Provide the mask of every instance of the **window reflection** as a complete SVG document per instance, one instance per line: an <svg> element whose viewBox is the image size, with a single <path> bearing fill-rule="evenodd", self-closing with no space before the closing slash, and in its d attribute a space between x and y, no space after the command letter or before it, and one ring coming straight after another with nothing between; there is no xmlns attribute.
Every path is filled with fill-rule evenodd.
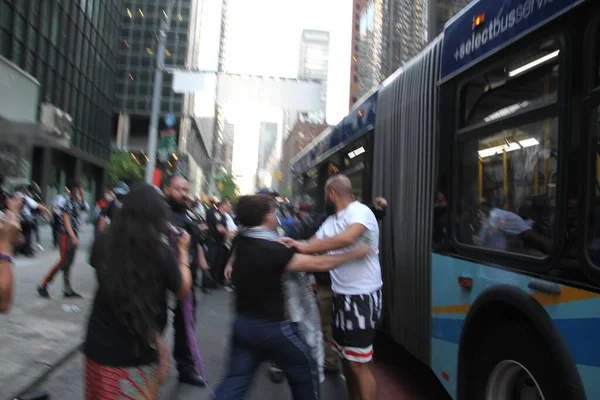
<svg viewBox="0 0 600 400"><path fill-rule="evenodd" d="M459 189L457 239L463 243L498 251L526 254L536 257L544 257L552 248L552 228L555 218L557 181L557 173L558 118L549 118L544 120L501 131L489 136L466 142L462 146L461 176Z"/></svg>
<svg viewBox="0 0 600 400"><path fill-rule="evenodd" d="M475 79L466 86L463 93L463 119L460 126L467 126L482 123L488 123L501 118L509 116L521 111L556 101L558 90L558 80L559 70L558 59L560 53L554 41L549 41L533 49Z"/></svg>

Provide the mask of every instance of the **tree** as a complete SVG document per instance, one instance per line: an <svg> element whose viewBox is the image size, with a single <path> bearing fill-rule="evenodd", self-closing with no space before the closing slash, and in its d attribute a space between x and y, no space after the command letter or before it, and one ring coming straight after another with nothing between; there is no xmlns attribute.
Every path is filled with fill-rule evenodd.
<svg viewBox="0 0 600 400"><path fill-rule="evenodd" d="M219 192L221 197L230 201L236 199L239 195L239 188L236 182L235 176L231 173L225 173L218 176L216 180L217 188Z"/></svg>
<svg viewBox="0 0 600 400"><path fill-rule="evenodd" d="M111 184L114 184L119 181L142 181L145 174L145 168L132 153L118 151L111 153L109 161L109 169L108 173Z"/></svg>

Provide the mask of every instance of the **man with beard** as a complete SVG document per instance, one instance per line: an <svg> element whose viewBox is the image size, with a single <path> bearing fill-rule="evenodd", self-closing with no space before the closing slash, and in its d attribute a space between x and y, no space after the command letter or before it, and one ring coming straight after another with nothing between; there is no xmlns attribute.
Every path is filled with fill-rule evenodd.
<svg viewBox="0 0 600 400"><path fill-rule="evenodd" d="M200 241L201 236L199 226L190 217L187 212L186 201L188 196L189 186L187 179L179 175L167 176L162 189L171 209L171 216L170 221L172 225L186 231L190 236L190 267L193 279L196 280L198 266L203 269L208 269ZM184 312L179 301L175 310L173 325L174 329L174 355L179 375L179 382L201 387L205 385L204 381L196 369L187 338ZM196 302L194 293L192 290L194 314Z"/></svg>
<svg viewBox="0 0 600 400"><path fill-rule="evenodd" d="M382 287L381 270L379 262L379 226L373 211L367 206L356 201L352 189L351 181L345 175L339 174L328 179L325 188L327 208L334 213L326 219L317 232L308 242L298 242L288 238L281 241L303 254L319 254L323 253L336 254L347 252L353 245L364 241L372 247L372 254L366 258L346 263L330 272L333 296L332 341L334 349L342 360L347 389L351 399L376 400L378 395L378 386L371 368L375 327L381 313ZM381 208L385 204L380 201L376 206Z"/></svg>

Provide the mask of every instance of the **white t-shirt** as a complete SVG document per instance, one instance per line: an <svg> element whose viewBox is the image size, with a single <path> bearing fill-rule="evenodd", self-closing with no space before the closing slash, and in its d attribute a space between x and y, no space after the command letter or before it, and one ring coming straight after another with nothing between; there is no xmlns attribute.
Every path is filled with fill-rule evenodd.
<svg viewBox="0 0 600 400"><path fill-rule="evenodd" d="M238 229L233 219L229 213L225 213L226 225L226 229L229 231L233 232L237 232L238 230Z"/></svg>
<svg viewBox="0 0 600 400"><path fill-rule="evenodd" d="M367 229L360 240L369 243L373 249L372 254L366 258L351 261L342 265L335 269L330 271L332 282L332 289L335 293L349 295L368 294L380 289L383 285L379 260L379 227L375 215L367 206L359 202L355 201L345 209L326 219L316 234L317 239L333 237L343 232L351 225L360 224L366 227ZM329 252L329 254L337 254L347 252L351 248L346 248Z"/></svg>
<svg viewBox="0 0 600 400"><path fill-rule="evenodd" d="M532 227L519 216L509 211L493 208L490 213L487 220L480 230L478 238L478 242L479 246L505 251L509 251L509 244L508 240L517 236L524 232L532 229Z"/></svg>
<svg viewBox="0 0 600 400"><path fill-rule="evenodd" d="M23 207L21 211L22 215L27 216L29 216L28 217L32 215L32 210L34 210L38 208L38 203L35 201L30 197L20 192L17 192L17 194L20 198L24 200Z"/></svg>

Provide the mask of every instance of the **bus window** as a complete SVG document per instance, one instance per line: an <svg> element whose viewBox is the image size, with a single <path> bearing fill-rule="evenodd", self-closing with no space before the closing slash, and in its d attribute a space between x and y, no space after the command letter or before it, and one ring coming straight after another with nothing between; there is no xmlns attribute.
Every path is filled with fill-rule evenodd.
<svg viewBox="0 0 600 400"><path fill-rule="evenodd" d="M552 246L552 227L554 220L557 184L558 118L552 117L543 120L500 131L496 133L462 143L459 188L457 239L462 243L493 250L524 254L544 258Z"/></svg>
<svg viewBox="0 0 600 400"><path fill-rule="evenodd" d="M599 26L596 31L596 37L595 48L596 46L595 55L595 85L596 87L600 86L600 26Z"/></svg>
<svg viewBox="0 0 600 400"><path fill-rule="evenodd" d="M560 53L555 41L549 40L540 46L522 53L511 61L489 71L468 83L463 90L461 127L463 127L492 122L516 113L548 104L554 103L557 99L559 66L558 62Z"/></svg>
<svg viewBox="0 0 600 400"><path fill-rule="evenodd" d="M587 241L590 257L593 262L596 266L600 266L600 107L597 107L593 113L595 124L592 128L595 129L594 141L591 149L593 156L595 175L594 183L595 187L592 193L592 200L589 213Z"/></svg>

